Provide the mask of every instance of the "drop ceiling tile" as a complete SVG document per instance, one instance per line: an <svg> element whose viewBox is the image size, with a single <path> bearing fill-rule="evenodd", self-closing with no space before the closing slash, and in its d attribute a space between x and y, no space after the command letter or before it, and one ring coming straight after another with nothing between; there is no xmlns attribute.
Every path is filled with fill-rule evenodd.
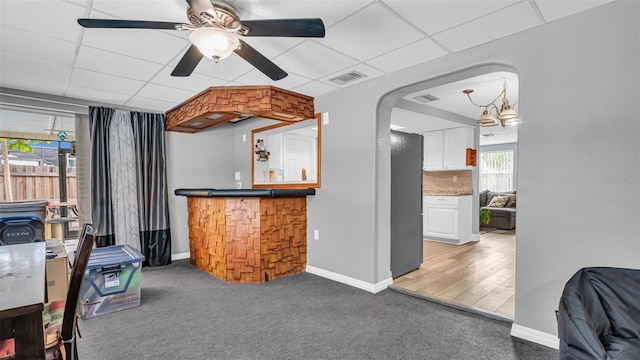
<svg viewBox="0 0 640 360"><path fill-rule="evenodd" d="M187 14L188 3L183 0L139 0L135 1L129 0L92 0L92 7L97 10L122 19L139 20L160 21L184 23L188 23Z"/></svg>
<svg viewBox="0 0 640 360"><path fill-rule="evenodd" d="M369 0L329 1L301 1L297 0L283 1L263 1L239 0L232 3L240 13L241 20L259 19L306 18L321 18L326 27L331 25L374 1Z"/></svg>
<svg viewBox="0 0 640 360"><path fill-rule="evenodd" d="M335 73L329 75L325 77L322 81L334 86L342 87L346 87L355 84L369 80L384 74L383 72L368 65L364 64L357 64L341 70ZM329 80L352 71L356 71L367 76L360 79L354 80L342 85L337 85Z"/></svg>
<svg viewBox="0 0 640 360"><path fill-rule="evenodd" d="M82 44L91 47L136 58L163 64L168 62L189 45L189 42L174 36L166 35L168 31L141 29L85 29Z"/></svg>
<svg viewBox="0 0 640 360"><path fill-rule="evenodd" d="M0 42L2 45L2 52L4 53L65 65L72 65L75 57L75 43L45 36L6 26L0 26Z"/></svg>
<svg viewBox="0 0 640 360"><path fill-rule="evenodd" d="M588 0L568 1L546 0L536 0L535 2L546 21L550 21L592 8L598 6L611 2L612 0Z"/></svg>
<svg viewBox="0 0 640 360"><path fill-rule="evenodd" d="M328 93L334 90L338 89L338 87L327 84L317 81L310 81L300 86L293 88L293 92L294 91L310 96L315 97Z"/></svg>
<svg viewBox="0 0 640 360"><path fill-rule="evenodd" d="M126 56L84 46L81 45L76 62L76 67L84 69L133 79L146 81L156 74L162 67L161 65L147 61L131 58Z"/></svg>
<svg viewBox="0 0 640 360"><path fill-rule="evenodd" d="M434 39L439 42L452 51L457 51L468 48L503 37L522 31L541 24L541 22L529 2L525 1L498 11L492 13L488 15L434 35Z"/></svg>
<svg viewBox="0 0 640 360"><path fill-rule="evenodd" d="M122 105L128 101L131 97L130 95L97 89L89 88L81 86L73 85L69 85L69 86L65 95L70 97L87 100L92 100L103 103L118 105Z"/></svg>
<svg viewBox="0 0 640 360"><path fill-rule="evenodd" d="M289 89L303 84L309 81L309 79L297 75L289 72L288 76L283 79L276 81L272 80L260 71L255 69L234 80L234 82L246 85L268 85L286 89Z"/></svg>
<svg viewBox="0 0 640 360"><path fill-rule="evenodd" d="M472 1L468 0L445 1L441 0L422 1L390 0L382 1L401 15L427 33L431 35L498 10L521 0Z"/></svg>
<svg viewBox="0 0 640 360"><path fill-rule="evenodd" d="M57 0L39 1L11 0L2 0L0 3L0 22L1 24L56 38L76 42L82 28L77 23L76 19L83 16L84 12L84 7L74 4Z"/></svg>
<svg viewBox="0 0 640 360"><path fill-rule="evenodd" d="M91 71L75 68L72 73L70 83L71 84L84 87L116 92L118 93L132 95L136 93L145 83L141 81Z"/></svg>
<svg viewBox="0 0 640 360"><path fill-rule="evenodd" d="M60 96L63 96L66 88L66 82L57 82L16 75L2 72L0 75L0 87L36 92ZM1 65L0 69L4 69Z"/></svg>
<svg viewBox="0 0 640 360"><path fill-rule="evenodd" d="M34 79L31 81L39 81L40 79L51 82L58 83L66 83L71 73L71 67L44 61L37 60L8 54L0 53L0 68L2 73L15 75L27 78Z"/></svg>
<svg viewBox="0 0 640 360"><path fill-rule="evenodd" d="M423 34L392 12L380 5L375 3L327 29L327 34L321 43L343 53L358 59L362 61L387 52L422 38Z"/></svg>
<svg viewBox="0 0 640 360"><path fill-rule="evenodd" d="M276 56L277 56L299 44L305 40L304 38L298 38L262 37L244 37L243 40L252 47L257 50L266 57L271 59Z"/></svg>
<svg viewBox="0 0 640 360"><path fill-rule="evenodd" d="M159 113L164 113L167 111L180 104L180 102L170 102L154 99L147 98L139 96L137 96L129 100L125 105L127 106Z"/></svg>
<svg viewBox="0 0 640 360"><path fill-rule="evenodd" d="M203 75L210 76L230 81L254 69L254 67L246 61L234 53L226 59L223 59L216 63L213 59L205 58L202 59L194 71L195 72ZM177 65L178 60L174 61Z"/></svg>
<svg viewBox="0 0 640 360"><path fill-rule="evenodd" d="M390 52L371 59L365 62L368 64L384 71L387 73L395 71L448 54L448 52L429 39L423 39Z"/></svg>
<svg viewBox="0 0 640 360"><path fill-rule="evenodd" d="M228 81L221 79L203 75L195 72L187 77L176 77L170 75L173 70L173 67L165 67L162 71L153 78L150 82L156 84L191 91L199 92L209 87L216 86L224 86Z"/></svg>
<svg viewBox="0 0 640 360"><path fill-rule="evenodd" d="M203 89L196 91L189 91L160 85L152 84L147 84L136 94L137 96L169 102L173 102L180 103L188 99L196 94Z"/></svg>
<svg viewBox="0 0 640 360"><path fill-rule="evenodd" d="M272 60L284 70L290 73L294 73L309 78L319 78L348 67L355 65L357 61L342 54L336 51L321 45L315 40L308 40Z"/></svg>

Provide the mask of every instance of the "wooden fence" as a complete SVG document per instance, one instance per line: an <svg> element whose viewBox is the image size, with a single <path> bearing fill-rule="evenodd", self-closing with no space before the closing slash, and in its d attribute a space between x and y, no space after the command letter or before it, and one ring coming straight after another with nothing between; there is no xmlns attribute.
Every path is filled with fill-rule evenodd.
<svg viewBox="0 0 640 360"><path fill-rule="evenodd" d="M11 182L14 201L27 200L51 200L60 198L58 166L39 166L17 165L10 165L11 177ZM75 166L67 169L67 199L77 199L76 170ZM0 200L6 201L4 185L0 185ZM4 170L3 165L0 165L0 184L4 184Z"/></svg>

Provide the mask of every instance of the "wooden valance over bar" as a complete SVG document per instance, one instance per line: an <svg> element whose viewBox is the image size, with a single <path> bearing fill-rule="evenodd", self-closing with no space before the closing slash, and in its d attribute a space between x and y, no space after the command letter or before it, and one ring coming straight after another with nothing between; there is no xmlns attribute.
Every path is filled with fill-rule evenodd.
<svg viewBox="0 0 640 360"><path fill-rule="evenodd" d="M211 87L196 95L170 110L166 114L166 131L193 133L229 121L233 122L255 116L289 122L296 122L314 117L314 98L272 86L235 86L233 87Z"/></svg>

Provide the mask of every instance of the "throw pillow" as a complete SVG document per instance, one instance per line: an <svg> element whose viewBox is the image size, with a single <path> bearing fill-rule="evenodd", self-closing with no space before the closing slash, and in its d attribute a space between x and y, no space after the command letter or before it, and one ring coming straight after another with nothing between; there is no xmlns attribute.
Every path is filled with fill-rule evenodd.
<svg viewBox="0 0 640 360"><path fill-rule="evenodd" d="M507 195L509 198L507 202L507 203L503 206L507 208L511 208L515 207L516 197L516 195L514 194L508 193L510 194L504 194L502 195Z"/></svg>
<svg viewBox="0 0 640 360"><path fill-rule="evenodd" d="M499 196L494 196L488 205L488 207L504 207L508 200L509 200L509 196L497 195Z"/></svg>

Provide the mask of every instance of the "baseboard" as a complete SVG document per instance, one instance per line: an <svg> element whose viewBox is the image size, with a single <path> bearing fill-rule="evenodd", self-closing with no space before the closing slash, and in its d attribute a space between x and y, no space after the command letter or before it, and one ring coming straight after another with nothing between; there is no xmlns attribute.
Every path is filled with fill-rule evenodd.
<svg viewBox="0 0 640 360"><path fill-rule="evenodd" d="M393 281L391 277L375 284L370 283L357 279L322 269L308 265L306 267L306 272L316 275L338 282L361 289L367 291L371 293L377 293L387 288Z"/></svg>
<svg viewBox="0 0 640 360"><path fill-rule="evenodd" d="M182 253L172 254L171 256L171 260L174 261L179 260L186 259L190 258L190 252L184 252Z"/></svg>
<svg viewBox="0 0 640 360"><path fill-rule="evenodd" d="M511 330L511 336L517 337L526 340L542 345L555 349L559 349L559 340L557 336L536 330L518 325L513 323Z"/></svg>

